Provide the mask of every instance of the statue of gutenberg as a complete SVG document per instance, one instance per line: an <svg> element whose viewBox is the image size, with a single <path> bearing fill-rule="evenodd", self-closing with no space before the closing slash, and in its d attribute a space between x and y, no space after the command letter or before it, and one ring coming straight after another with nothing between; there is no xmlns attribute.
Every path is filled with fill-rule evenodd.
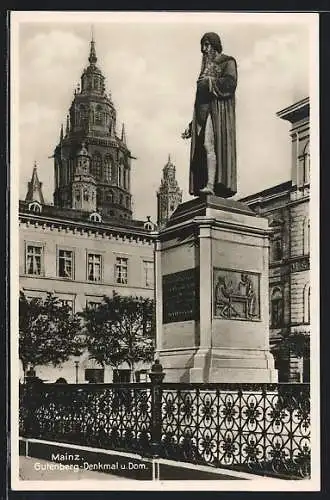
<svg viewBox="0 0 330 500"><path fill-rule="evenodd" d="M237 81L237 67L235 59L222 53L222 46L220 38L216 33L207 33L201 38L202 63L201 72L197 82L197 86L193 117L192 121L182 135L184 139L191 138L189 189L190 194L197 196L203 194L212 194L225 198L233 196L237 191L236 154L235 96Z"/></svg>

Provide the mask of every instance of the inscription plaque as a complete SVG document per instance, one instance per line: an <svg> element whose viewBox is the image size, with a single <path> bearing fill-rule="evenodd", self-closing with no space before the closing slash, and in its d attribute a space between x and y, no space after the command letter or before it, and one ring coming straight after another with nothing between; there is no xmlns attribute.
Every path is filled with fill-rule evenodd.
<svg viewBox="0 0 330 500"><path fill-rule="evenodd" d="M260 275L257 273L224 269L214 269L214 317L222 319L240 320L247 321L260 321Z"/></svg>
<svg viewBox="0 0 330 500"><path fill-rule="evenodd" d="M163 323L179 322L199 319L199 267L190 269L166 275L163 276L162 281L163 303Z"/></svg>

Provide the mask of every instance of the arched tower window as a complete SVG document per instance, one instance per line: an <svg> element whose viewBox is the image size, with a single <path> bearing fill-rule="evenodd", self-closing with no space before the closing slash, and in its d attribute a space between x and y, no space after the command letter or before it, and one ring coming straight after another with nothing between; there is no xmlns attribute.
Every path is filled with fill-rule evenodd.
<svg viewBox="0 0 330 500"><path fill-rule="evenodd" d="M271 321L271 327L274 328L281 328L283 324L283 293L281 289L277 287L275 288L274 288L271 294L271 305L270 309Z"/></svg>
<svg viewBox="0 0 330 500"><path fill-rule="evenodd" d="M102 106L98 105L97 104L95 115L95 122L97 125L101 125L102 123L102 114L103 116L102 110Z"/></svg>
<svg viewBox="0 0 330 500"><path fill-rule="evenodd" d="M112 191L108 191L106 195L106 200L109 202L113 203L113 193Z"/></svg>
<svg viewBox="0 0 330 500"><path fill-rule="evenodd" d="M92 173L95 178L98 179L100 178L101 174L102 161L101 154L99 153L94 153L93 157L92 166Z"/></svg>
<svg viewBox="0 0 330 500"><path fill-rule="evenodd" d="M90 125L93 125L95 121L94 109L91 106L89 109L89 121Z"/></svg>
<svg viewBox="0 0 330 500"><path fill-rule="evenodd" d="M303 222L303 255L309 255L310 251L310 221L308 217L305 217L304 221Z"/></svg>
<svg viewBox="0 0 330 500"><path fill-rule="evenodd" d="M307 283L304 288L303 295L303 322L306 324L310 324L310 285L311 284Z"/></svg>
<svg viewBox="0 0 330 500"><path fill-rule="evenodd" d="M82 103L79 108L79 118L80 124L81 126L85 124L88 117L88 113L86 108Z"/></svg>
<svg viewBox="0 0 330 500"><path fill-rule="evenodd" d="M125 186L124 185L124 166L121 158L120 163L118 169L118 185L121 187Z"/></svg>
<svg viewBox="0 0 330 500"><path fill-rule="evenodd" d="M104 178L107 182L111 182L112 178L112 163L113 163L112 159L110 155L106 155L104 161Z"/></svg>

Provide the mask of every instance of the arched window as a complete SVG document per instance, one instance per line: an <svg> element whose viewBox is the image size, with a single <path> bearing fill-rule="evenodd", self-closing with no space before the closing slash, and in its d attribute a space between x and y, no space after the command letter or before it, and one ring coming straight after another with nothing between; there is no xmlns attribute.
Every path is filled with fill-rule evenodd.
<svg viewBox="0 0 330 500"><path fill-rule="evenodd" d="M129 208L130 208L130 199L128 195L126 198L126 207Z"/></svg>
<svg viewBox="0 0 330 500"><path fill-rule="evenodd" d="M271 316L270 321L271 319L271 327L274 328L281 328L283 324L283 294L281 289L277 287L272 290L271 297L271 305L270 310Z"/></svg>
<svg viewBox="0 0 330 500"><path fill-rule="evenodd" d="M97 179L100 179L101 174L102 160L100 153L96 153L93 155L92 168L92 172L93 176Z"/></svg>
<svg viewBox="0 0 330 500"><path fill-rule="evenodd" d="M115 162L112 162L111 167L111 177L113 185L118 183L118 179L117 174L118 176L118 170L116 165Z"/></svg>
<svg viewBox="0 0 330 500"><path fill-rule="evenodd" d="M35 201L32 201L28 206L29 211L35 212L36 213L40 213L42 211L42 207L41 204Z"/></svg>
<svg viewBox="0 0 330 500"><path fill-rule="evenodd" d="M304 221L303 222L303 255L309 255L310 251L310 221L308 217L305 217Z"/></svg>
<svg viewBox="0 0 330 500"><path fill-rule="evenodd" d="M310 181L310 160L309 145L309 141L308 141L304 148L303 153L301 160L301 166L302 170L301 174L302 184L304 185L309 183Z"/></svg>
<svg viewBox="0 0 330 500"><path fill-rule="evenodd" d="M146 231L150 231L150 232L154 230L155 228L155 226L151 221L149 216L148 219L144 224L144 228Z"/></svg>
<svg viewBox="0 0 330 500"><path fill-rule="evenodd" d="M101 221L102 223L102 217L99 213L95 212L94 211L91 215L90 213L90 217L89 217L91 221L100 223Z"/></svg>
<svg viewBox="0 0 330 500"><path fill-rule="evenodd" d="M103 115L102 111L102 107L99 105L97 105L95 115L95 122L97 125L101 125L102 123L102 115Z"/></svg>
<svg viewBox="0 0 330 500"><path fill-rule="evenodd" d="M111 182L112 176L112 163L113 163L112 159L110 155L106 155L104 161L104 178L107 182Z"/></svg>
<svg viewBox="0 0 330 500"><path fill-rule="evenodd" d="M108 191L106 195L106 200L112 203L113 203L113 193L112 191Z"/></svg>
<svg viewBox="0 0 330 500"><path fill-rule="evenodd" d="M83 192L84 200L84 201L88 201L89 199L89 194L87 189L84 189L84 194Z"/></svg>
<svg viewBox="0 0 330 500"><path fill-rule="evenodd" d="M310 285L311 284L307 283L304 288L303 293L303 322L306 324L310 324Z"/></svg>
<svg viewBox="0 0 330 500"><path fill-rule="evenodd" d="M123 205L123 195L121 194L120 193L119 200L120 205Z"/></svg>

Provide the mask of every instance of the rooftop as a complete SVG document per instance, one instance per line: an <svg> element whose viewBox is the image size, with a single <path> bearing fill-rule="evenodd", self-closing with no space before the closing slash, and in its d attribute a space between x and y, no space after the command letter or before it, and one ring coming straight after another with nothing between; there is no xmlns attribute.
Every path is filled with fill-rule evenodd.
<svg viewBox="0 0 330 500"><path fill-rule="evenodd" d="M84 225L89 224L92 226L102 226L105 228L117 229L132 232L137 231L140 233L150 234L150 229L146 229L145 226L148 221L122 219L100 214L102 218L102 222L92 221L90 219L91 212L67 208L61 208L45 204L41 206L42 208L41 212L34 212L29 209L30 202L20 200L19 205L19 214L27 214L37 216L38 218L53 219L57 221L70 222L80 223Z"/></svg>

